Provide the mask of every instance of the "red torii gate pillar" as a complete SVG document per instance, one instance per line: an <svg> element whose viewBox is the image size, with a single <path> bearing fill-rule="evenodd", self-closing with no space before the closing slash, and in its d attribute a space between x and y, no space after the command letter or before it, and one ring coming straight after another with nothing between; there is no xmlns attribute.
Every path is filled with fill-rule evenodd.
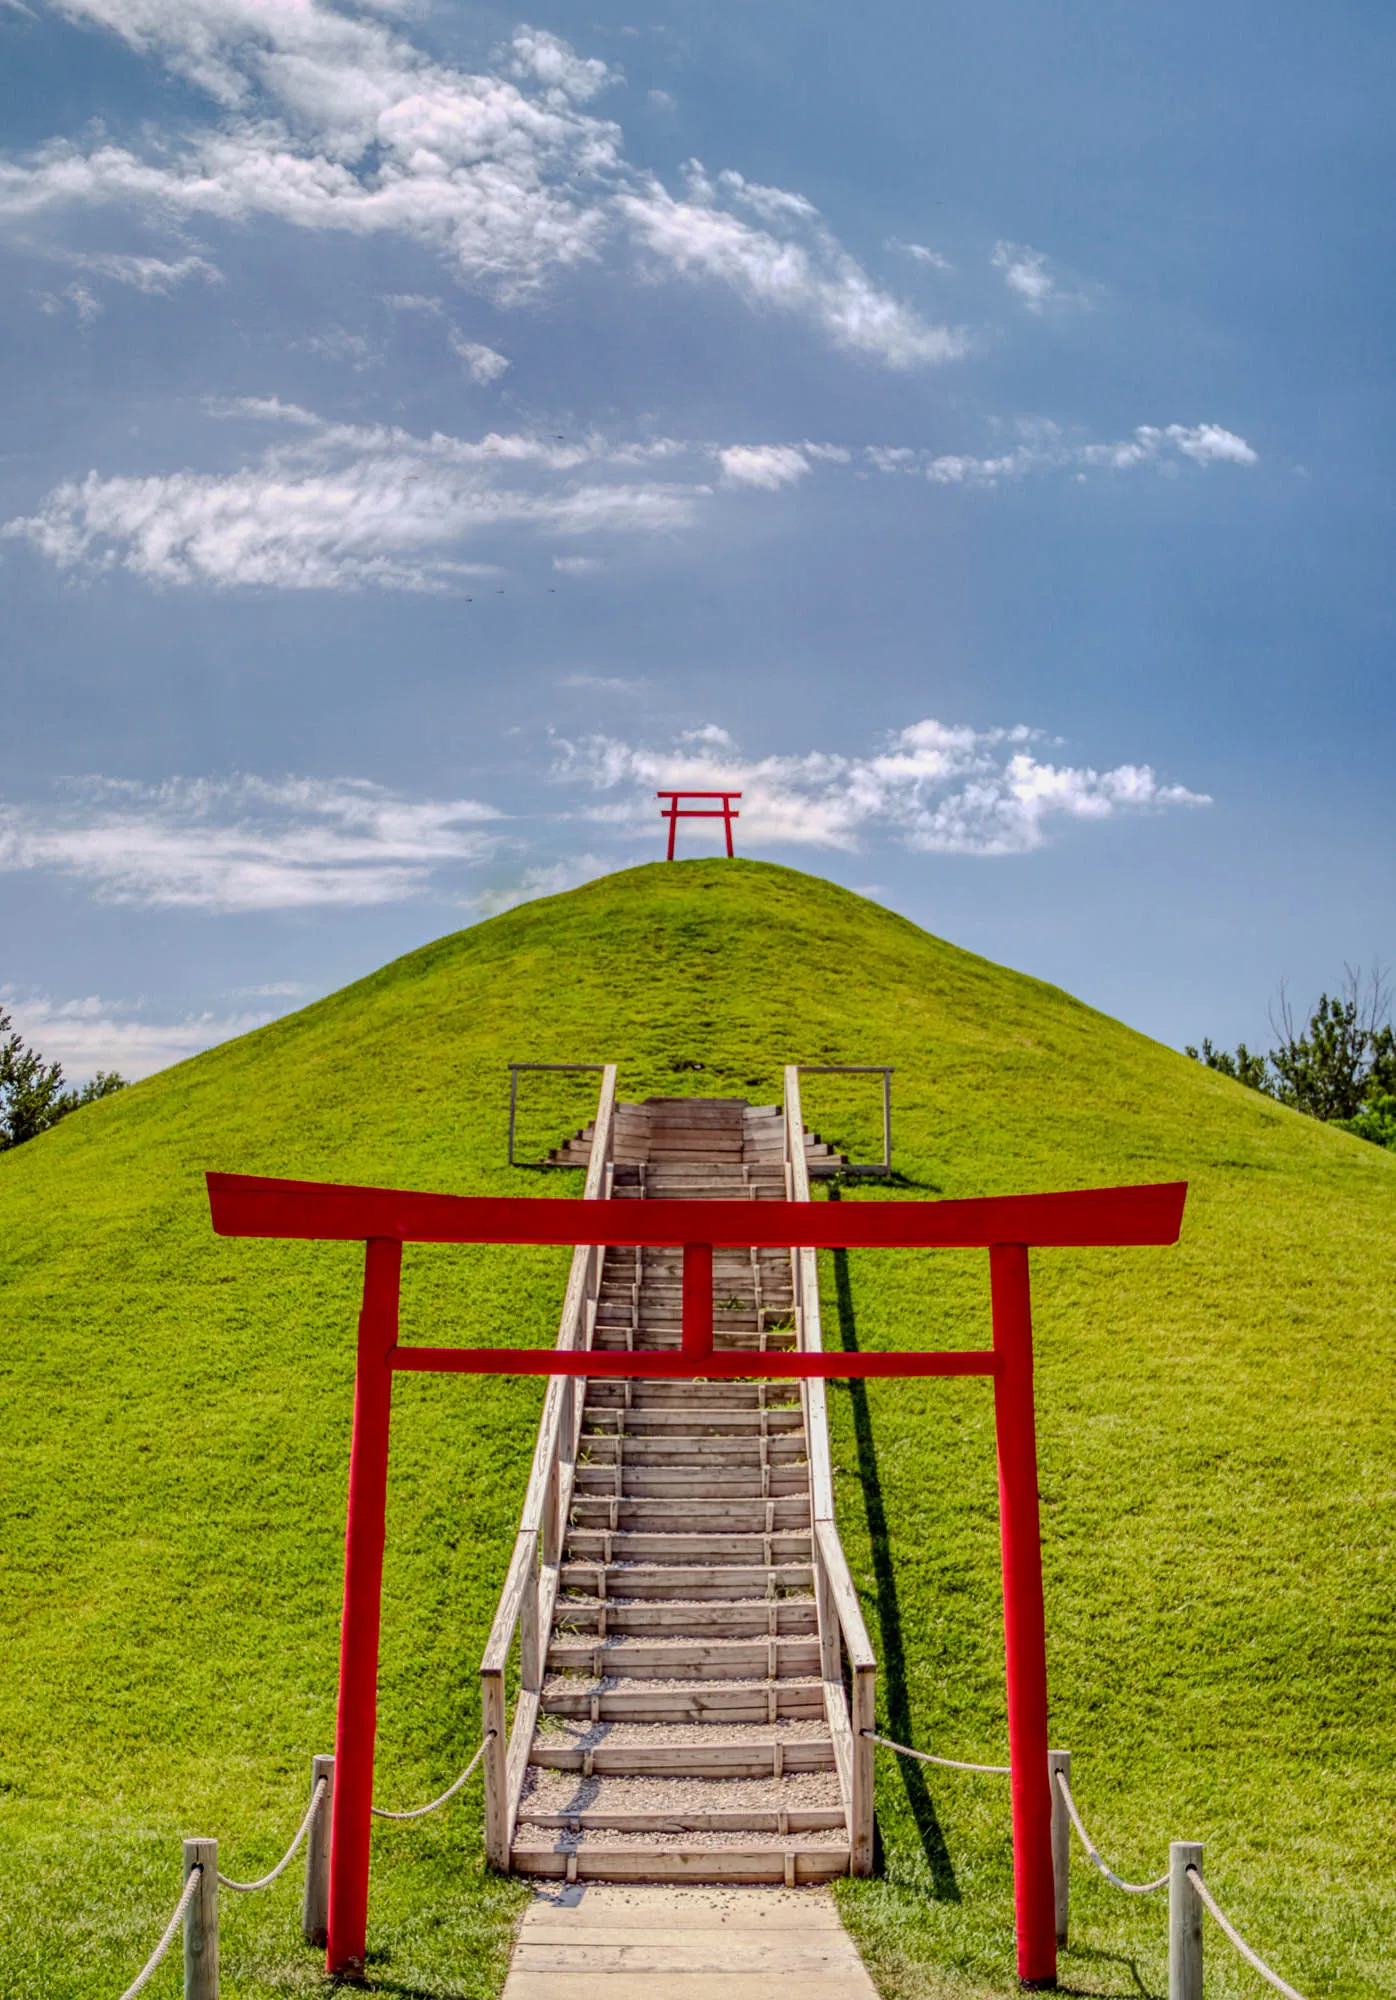
<svg viewBox="0 0 1396 2000"><path fill-rule="evenodd" d="M346 1537L345 1585L332 1821L327 1970L353 1978L364 1966L392 1374L399 1372L728 1379L989 1376L994 1382L1002 1566L1018 1977L1025 1987L1056 1986L1056 1952L1044 1612L1036 1454L1028 1248L1170 1244L1179 1236L1186 1183L912 1204L827 1204L678 1200L616 1205L551 1198L462 1197L208 1174L213 1223L220 1235L365 1242L365 1280L359 1327ZM677 1352L403 1347L397 1339L401 1254L404 1241L683 1247L682 1337ZM976 1247L989 1249L993 1334L991 1349L923 1352L714 1352L712 1302L713 1247Z"/></svg>

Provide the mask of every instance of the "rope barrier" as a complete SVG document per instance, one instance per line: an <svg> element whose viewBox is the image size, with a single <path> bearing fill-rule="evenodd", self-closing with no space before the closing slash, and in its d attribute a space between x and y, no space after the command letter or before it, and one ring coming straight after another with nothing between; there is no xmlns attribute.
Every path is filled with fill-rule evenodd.
<svg viewBox="0 0 1396 2000"><path fill-rule="evenodd" d="M1289 2000L1304 2000L1302 1996L1267 1965L1239 1934L1217 1905L1197 1868L1189 1865L1186 1872L1200 1898L1231 1943L1246 1960L1279 1992Z"/></svg>
<svg viewBox="0 0 1396 2000"><path fill-rule="evenodd" d="M1108 1867L1091 1840L1082 1822L1064 1772L1056 1771L1055 1777L1072 1822L1081 1840L1089 1860L1112 1885L1126 1893L1139 1895L1152 1893L1167 1885L1169 1878L1167 1872L1155 1881L1143 1884L1134 1884L1124 1880Z"/></svg>
<svg viewBox="0 0 1396 2000"><path fill-rule="evenodd" d="M121 1996L119 2000L133 2000L143 1990L163 1959L179 1927L188 1906L200 1883L203 1871L201 1865L196 1865L189 1873L181 1896L163 1934L142 1970Z"/></svg>
<svg viewBox="0 0 1396 2000"><path fill-rule="evenodd" d="M464 1771L445 1792L432 1802L415 1809L399 1812L372 1806L371 1811L376 1817L396 1821L406 1821L427 1815L447 1803L460 1789L472 1774L484 1755L489 1743L497 1733L491 1729L486 1735Z"/></svg>
<svg viewBox="0 0 1396 2000"><path fill-rule="evenodd" d="M219 1872L217 1878L220 1885L231 1890L242 1892L260 1891L274 1883L290 1863L309 1831L327 1789L327 1780L322 1777L316 1784L309 1807L289 1848L279 1863L264 1876L249 1882L235 1881Z"/></svg>
<svg viewBox="0 0 1396 2000"><path fill-rule="evenodd" d="M877 1744L922 1762L953 1770L992 1775L1011 1776L1011 1767L972 1763L942 1757L919 1751L881 1736L870 1730L864 1730L859 1733Z"/></svg>

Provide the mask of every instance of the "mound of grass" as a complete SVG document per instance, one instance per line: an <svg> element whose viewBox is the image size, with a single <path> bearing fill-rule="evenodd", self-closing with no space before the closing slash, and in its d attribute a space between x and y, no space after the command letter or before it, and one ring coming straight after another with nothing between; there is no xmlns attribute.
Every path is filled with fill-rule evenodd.
<svg viewBox="0 0 1396 2000"><path fill-rule="evenodd" d="M784 1061L895 1063L895 1184L838 1190L843 1200L908 1199L1181 1177L1193 1184L1181 1246L1167 1251L1040 1253L1034 1267L1053 1739L1072 1749L1081 1810L1113 1865L1137 1878L1159 1872L1168 1836L1203 1839L1213 1888L1257 1946L1311 1996L1394 1995L1391 1373L1396 1252L1396 1158L1251 1094L1046 986L973 957L829 883L757 863L712 861L639 868L443 939L316 1005L95 1105L0 1160L4 1674L0 1678L0 1994L62 2000L119 1993L143 1959L177 1893L179 1835L217 1833L225 1869L247 1878L277 1857L302 1808L310 1754L331 1747L358 1252L213 1238L200 1177L209 1168L482 1192L554 1193L578 1180L506 1169L507 1060L617 1059L625 1096L687 1091L774 1101ZM841 1387L831 1396L844 1534L880 1657L882 1727L917 1746L998 1762L1005 1745L991 1411L984 1383ZM542 1390L523 1383L406 1377L397 1382L377 1797L416 1804L456 1773L479 1736L475 1669L512 1538ZM886 1997L1013 1990L1007 1801L1001 1781L926 1771L879 1751L880 1878L840 1889L845 1914ZM478 1791L436 1819L376 1832L370 1938L383 1991L487 1997L498 1992L519 1888L484 1872ZM988 1337L984 1257L871 1251L829 1258L823 1280L826 1340L848 1344L958 1344ZM407 1254L403 1323L446 1340L552 1340L566 1253L417 1249ZM1126 1901L1079 1869L1064 1984L1096 1995L1162 1992L1166 1925L1159 1901ZM230 2000L314 1990L320 1962L298 1942L295 1870L266 1896L224 1899L223 1990ZM808 1079L809 1120L868 1158L880 1138L875 1086ZM588 1093L531 1081L525 1144L560 1138ZM1209 1993L1263 1990L1213 1933Z"/></svg>

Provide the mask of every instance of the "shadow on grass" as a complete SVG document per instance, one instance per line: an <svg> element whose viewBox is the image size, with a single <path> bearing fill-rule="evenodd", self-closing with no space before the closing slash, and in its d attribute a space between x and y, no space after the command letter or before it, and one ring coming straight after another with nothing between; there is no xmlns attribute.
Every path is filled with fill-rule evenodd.
<svg viewBox="0 0 1396 2000"><path fill-rule="evenodd" d="M893 1562L866 1382L855 1378L847 1382L876 1588L887 1734L903 1743L910 1743L912 1726L899 1595ZM938 1900L960 1901L957 1880L922 1767L909 1758L896 1759ZM859 1349L847 1250L833 1251L841 1345L846 1352ZM829 1189L829 1200L839 1200L839 1188Z"/></svg>
<svg viewBox="0 0 1396 2000"><path fill-rule="evenodd" d="M1072 1967L1070 1961L1063 1967L1059 1964L1058 1993L1065 1996L1080 1995L1086 2000L1162 2000L1162 1996L1147 1985L1140 1973L1136 1959L1126 1954L1088 1947L1073 1945L1070 1950L1070 1960L1083 1961L1093 1967L1120 1967L1127 1975L1130 1983L1107 1989L1099 1987L1083 1988L1073 1984L1070 1977Z"/></svg>

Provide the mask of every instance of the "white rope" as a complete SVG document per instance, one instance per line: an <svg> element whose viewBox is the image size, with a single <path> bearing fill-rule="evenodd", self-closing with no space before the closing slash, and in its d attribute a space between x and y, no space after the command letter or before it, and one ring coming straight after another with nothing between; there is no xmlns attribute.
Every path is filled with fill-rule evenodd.
<svg viewBox="0 0 1396 2000"><path fill-rule="evenodd" d="M880 1745L922 1762L954 1770L993 1775L1011 1775L1011 1767L972 1763L954 1760L919 1751L885 1738L870 1730L862 1730L861 1735Z"/></svg>
<svg viewBox="0 0 1396 2000"><path fill-rule="evenodd" d="M202 1864L195 1864L187 1877L183 1892L163 1934L142 1970L121 1996L119 2000L131 2000L143 1990L166 1954L190 1902L200 1883L203 1871Z"/></svg>
<svg viewBox="0 0 1396 2000"><path fill-rule="evenodd" d="M1166 1873L1150 1883L1136 1884L1123 1880L1107 1866L1085 1829L1070 1790L1064 1771L1057 1770L1055 1777L1073 1824L1082 1842L1089 1860L1114 1887L1127 1893L1139 1895L1151 1893L1166 1885L1170 1877Z"/></svg>
<svg viewBox="0 0 1396 2000"><path fill-rule="evenodd" d="M1239 1934L1215 1902L1196 1867L1189 1865L1186 1871L1199 1896L1228 1939L1243 1957L1279 1992L1289 2000L1303 2000L1302 1996L1267 1965Z"/></svg>
<svg viewBox="0 0 1396 2000"><path fill-rule="evenodd" d="M397 1821L411 1820L433 1812L445 1804L458 1792L475 1770L496 1732L492 1729L486 1735L464 1771L440 1797L421 1807L401 1812L392 1811L375 1806L371 1807L372 1814L381 1818Z"/></svg>
<svg viewBox="0 0 1396 2000"><path fill-rule="evenodd" d="M264 1876L249 1882L235 1881L219 1872L217 1878L220 1885L231 1890L242 1892L259 1891L273 1884L289 1865L307 1834L327 1789L327 1778L321 1777L315 1786L309 1807L289 1848L279 1863Z"/></svg>

